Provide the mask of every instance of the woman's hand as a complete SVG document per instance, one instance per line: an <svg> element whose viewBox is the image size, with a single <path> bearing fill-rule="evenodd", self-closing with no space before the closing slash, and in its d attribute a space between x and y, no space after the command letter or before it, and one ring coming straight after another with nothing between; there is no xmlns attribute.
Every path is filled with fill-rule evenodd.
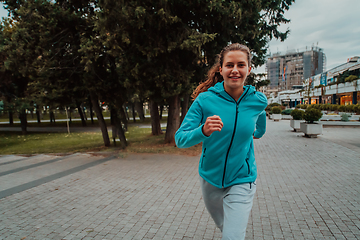
<svg viewBox="0 0 360 240"><path fill-rule="evenodd" d="M202 129L204 135L206 136L210 136L214 131L218 131L220 132L223 126L223 122L222 122L220 117L216 115L215 115L207 118L205 123Z"/></svg>

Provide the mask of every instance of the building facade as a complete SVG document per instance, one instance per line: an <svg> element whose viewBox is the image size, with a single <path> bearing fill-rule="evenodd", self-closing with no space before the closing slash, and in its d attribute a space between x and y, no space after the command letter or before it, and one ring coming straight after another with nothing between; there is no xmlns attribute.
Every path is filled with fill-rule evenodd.
<svg viewBox="0 0 360 240"><path fill-rule="evenodd" d="M295 107L296 105L305 103L310 104L336 104L341 105L356 104L360 102L360 56L354 56L356 57L349 58L347 62L340 65L329 70L310 77L303 81L303 89L283 90L276 95L272 93L269 99L269 103L276 102L291 107ZM353 76L352 80L344 78L343 81L337 81L341 79L341 75L345 76Z"/></svg>
<svg viewBox="0 0 360 240"><path fill-rule="evenodd" d="M302 86L305 79L323 72L325 70L326 58L325 54L321 48L316 47L312 47L301 52L297 51L289 51L285 54L277 53L272 55L268 58L266 66L266 70L270 83L269 88L278 88L278 91L287 90L293 89L293 86Z"/></svg>

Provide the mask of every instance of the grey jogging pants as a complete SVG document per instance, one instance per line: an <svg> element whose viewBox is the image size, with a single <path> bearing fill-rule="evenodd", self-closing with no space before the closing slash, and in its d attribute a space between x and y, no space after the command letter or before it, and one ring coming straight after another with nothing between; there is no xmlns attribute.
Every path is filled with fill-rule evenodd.
<svg viewBox="0 0 360 240"><path fill-rule="evenodd" d="M222 231L222 240L235 240L245 239L246 229L250 212L253 204L253 200L256 189L256 183L247 183L236 185L226 188L218 188L212 185L200 177L200 182L204 201L206 207L218 228Z"/></svg>

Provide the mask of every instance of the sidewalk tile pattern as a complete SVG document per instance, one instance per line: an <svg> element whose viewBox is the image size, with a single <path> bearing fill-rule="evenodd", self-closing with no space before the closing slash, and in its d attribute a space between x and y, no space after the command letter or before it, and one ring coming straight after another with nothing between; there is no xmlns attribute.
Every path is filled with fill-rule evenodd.
<svg viewBox="0 0 360 240"><path fill-rule="evenodd" d="M215 226L204 206L199 185L197 169L199 157L190 157L175 155L129 154L43 184L39 186L0 199L0 239L95 239L221 239L221 233ZM255 148L258 170L257 191L249 221L246 239L360 239L360 160L358 146L354 145L339 144L331 134L331 129L327 129L329 137L324 134L316 138L304 138L302 133L292 132L288 121L273 122L269 120L267 134L261 140L255 140ZM360 134L360 128L346 130L347 139L357 139ZM20 171L15 177L21 177Z"/></svg>

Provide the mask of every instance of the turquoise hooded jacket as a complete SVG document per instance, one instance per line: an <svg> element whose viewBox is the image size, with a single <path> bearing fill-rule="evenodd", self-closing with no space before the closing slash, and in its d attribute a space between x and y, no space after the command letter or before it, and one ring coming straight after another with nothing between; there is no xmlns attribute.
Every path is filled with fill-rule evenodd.
<svg viewBox="0 0 360 240"><path fill-rule="evenodd" d="M224 188L238 184L255 182L257 175L257 170L254 153L253 136L259 138L263 136L266 130L266 115L264 110L267 105L267 98L263 93L257 92L253 86L244 86L244 92L237 102L224 90L223 81L210 88L205 92L199 94L192 104L175 136L176 145L180 148L186 148L203 142L202 151L199 167L199 173L202 178L211 184L219 188ZM207 117L215 115L220 116L224 126L220 132L216 131L212 133L209 137L203 134L202 129Z"/></svg>

